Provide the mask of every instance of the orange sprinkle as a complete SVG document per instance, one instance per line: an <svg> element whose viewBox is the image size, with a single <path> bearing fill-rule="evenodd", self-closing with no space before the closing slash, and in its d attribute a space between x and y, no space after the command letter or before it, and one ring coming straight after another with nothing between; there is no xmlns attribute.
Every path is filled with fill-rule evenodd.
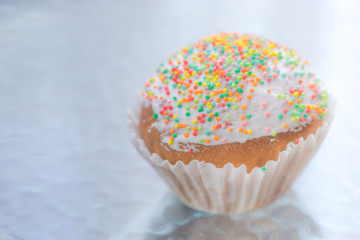
<svg viewBox="0 0 360 240"><path fill-rule="evenodd" d="M298 98L297 101L298 105L299 104L303 101L302 100Z"/></svg>
<svg viewBox="0 0 360 240"><path fill-rule="evenodd" d="M314 119L316 118L316 115L314 114L312 114L311 118Z"/></svg>
<svg viewBox="0 0 360 240"><path fill-rule="evenodd" d="M210 143L210 139L205 139L206 144L207 143Z"/></svg>
<svg viewBox="0 0 360 240"><path fill-rule="evenodd" d="M288 127L286 123L285 123L282 125L285 130L287 127Z"/></svg>
<svg viewBox="0 0 360 240"><path fill-rule="evenodd" d="M214 136L214 140L217 141L219 140L219 137L218 136Z"/></svg>
<svg viewBox="0 0 360 240"><path fill-rule="evenodd" d="M251 100L250 99L253 97L251 95L247 95L247 99Z"/></svg>
<svg viewBox="0 0 360 240"><path fill-rule="evenodd" d="M170 122L168 120L164 120L164 124L168 124Z"/></svg>
<svg viewBox="0 0 360 240"><path fill-rule="evenodd" d="M229 128L228 131L231 132L233 131L233 128Z"/></svg>
<svg viewBox="0 0 360 240"><path fill-rule="evenodd" d="M163 114L165 116L168 114L167 111L164 111Z"/></svg>
<svg viewBox="0 0 360 240"><path fill-rule="evenodd" d="M256 79L257 82L260 82L261 80L260 76L259 78L258 76Z"/></svg>
<svg viewBox="0 0 360 240"><path fill-rule="evenodd" d="M197 105L194 105L193 108L196 109L197 109Z"/></svg>
<svg viewBox="0 0 360 240"><path fill-rule="evenodd" d="M170 131L170 134L173 134L175 132L172 128Z"/></svg>
<svg viewBox="0 0 360 240"><path fill-rule="evenodd" d="M245 120L246 118L245 114L244 116L243 114L241 117L242 120Z"/></svg>
<svg viewBox="0 0 360 240"><path fill-rule="evenodd" d="M271 89L267 89L267 92L270 93L271 93Z"/></svg>
<svg viewBox="0 0 360 240"><path fill-rule="evenodd" d="M199 129L197 127L193 127L192 131L193 130L195 132Z"/></svg>
<svg viewBox="0 0 360 240"><path fill-rule="evenodd" d="M225 96L223 99L224 102L227 102L228 100L227 96L226 98Z"/></svg>
<svg viewBox="0 0 360 240"><path fill-rule="evenodd" d="M212 128L214 129L212 130L217 130L217 126L214 125Z"/></svg>
<svg viewBox="0 0 360 240"><path fill-rule="evenodd" d="M243 105L241 106L242 110L246 110L247 106L245 105Z"/></svg>
<svg viewBox="0 0 360 240"><path fill-rule="evenodd" d="M216 98L216 102L219 103L220 103L221 99L220 98Z"/></svg>
<svg viewBox="0 0 360 240"><path fill-rule="evenodd" d="M254 91L253 87L252 89L251 87L250 92L253 93Z"/></svg>
<svg viewBox="0 0 360 240"><path fill-rule="evenodd" d="M170 140L173 141L174 141L175 138L174 137L170 137Z"/></svg>
<svg viewBox="0 0 360 240"><path fill-rule="evenodd" d="M214 113L210 113L209 115L212 119L214 117Z"/></svg>
<svg viewBox="0 0 360 240"><path fill-rule="evenodd" d="M243 130L242 128L239 128L239 131L240 133L244 131Z"/></svg>
<svg viewBox="0 0 360 240"><path fill-rule="evenodd" d="M291 107L294 103L292 100L289 100L288 103Z"/></svg>
<svg viewBox="0 0 360 240"><path fill-rule="evenodd" d="M216 119L215 117L216 121L220 121L220 117L216 117Z"/></svg>
<svg viewBox="0 0 360 240"><path fill-rule="evenodd" d="M186 138L189 137L189 133L187 132L185 133L184 134L185 139Z"/></svg>

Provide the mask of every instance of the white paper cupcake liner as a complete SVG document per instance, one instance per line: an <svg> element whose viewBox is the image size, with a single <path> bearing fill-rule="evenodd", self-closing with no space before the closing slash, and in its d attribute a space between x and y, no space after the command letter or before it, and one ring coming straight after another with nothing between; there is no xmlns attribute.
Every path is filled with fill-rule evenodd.
<svg viewBox="0 0 360 240"><path fill-rule="evenodd" d="M286 192L317 151L328 131L332 116L328 116L324 119L323 126L317 129L316 133L308 135L307 139L300 138L298 144L289 143L286 149L280 153L277 161L270 160L265 164L266 172L259 168L255 168L249 173L246 172L246 166L234 167L230 162L221 168L216 168L213 164L209 163L200 162L194 159L187 166L180 160L174 165L167 160L162 159L159 155L150 153L141 137L138 125L142 103L141 98L138 98L132 109L128 112L128 125L130 132L130 138L133 144L140 153L154 168L164 179L179 198L187 205L197 210L214 213L223 214L235 214L263 207L273 202ZM328 112L333 113L333 103L328 109Z"/></svg>

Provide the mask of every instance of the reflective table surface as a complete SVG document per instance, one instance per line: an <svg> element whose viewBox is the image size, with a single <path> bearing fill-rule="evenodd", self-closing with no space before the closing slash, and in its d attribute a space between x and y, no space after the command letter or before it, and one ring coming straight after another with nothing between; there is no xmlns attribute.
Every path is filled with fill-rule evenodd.
<svg viewBox="0 0 360 240"><path fill-rule="evenodd" d="M189 239L360 239L360 158L358 152L360 147L359 58L360 28L359 1L259 1L93 1L36 1L2 0L0 4L0 240L52 240ZM337 102L336 115L329 133L318 153L293 186L281 199L265 209L236 216L212 215L192 210L181 203L154 171L135 150L128 139L126 113L138 91L156 68L173 51L197 39L218 31L262 34L296 49L310 60L319 77L324 81Z"/></svg>

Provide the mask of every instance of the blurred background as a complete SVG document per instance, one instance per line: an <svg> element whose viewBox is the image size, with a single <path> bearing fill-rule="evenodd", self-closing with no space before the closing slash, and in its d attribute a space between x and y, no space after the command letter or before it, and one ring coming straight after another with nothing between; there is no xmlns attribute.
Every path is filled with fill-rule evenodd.
<svg viewBox="0 0 360 240"><path fill-rule="evenodd" d="M358 153L360 146L359 62L360 50L360 2L347 0L317 1L268 1L264 0L248 1L119 1L112 0L41 1L0 0L0 240L73 240L168 239L360 239L360 197L359 180L360 158ZM274 204L262 210L237 216L215 216L194 211L181 204L172 194L170 190L135 150L128 139L126 113L139 90L156 68L173 51L202 37L219 31L261 34L296 49L309 59L319 78L324 81L337 102L336 115L329 133L318 153L288 193Z"/></svg>

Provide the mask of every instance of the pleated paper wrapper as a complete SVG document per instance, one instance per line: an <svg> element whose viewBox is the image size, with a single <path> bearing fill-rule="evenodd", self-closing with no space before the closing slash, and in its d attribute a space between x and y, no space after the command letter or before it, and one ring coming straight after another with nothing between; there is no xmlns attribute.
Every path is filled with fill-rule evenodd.
<svg viewBox="0 0 360 240"><path fill-rule="evenodd" d="M130 133L130 138L134 146L140 153L163 178L168 184L181 201L190 207L200 211L221 214L236 214L252 210L266 206L273 202L286 192L314 155L321 144L327 133L332 117L328 116L324 119L322 127L318 128L315 134L310 134L306 139L300 138L298 144L289 143L286 150L282 151L276 161L270 160L265 164L266 170L264 171L256 167L249 173L246 172L246 166L234 167L230 162L221 168L216 168L213 164L200 162L194 158L187 166L181 161L177 161L175 165L166 160L162 159L159 155L150 153L140 135L139 127L139 120L142 107L142 99L139 97L136 102L128 113L128 125ZM332 113L332 108L328 107L328 112Z"/></svg>

